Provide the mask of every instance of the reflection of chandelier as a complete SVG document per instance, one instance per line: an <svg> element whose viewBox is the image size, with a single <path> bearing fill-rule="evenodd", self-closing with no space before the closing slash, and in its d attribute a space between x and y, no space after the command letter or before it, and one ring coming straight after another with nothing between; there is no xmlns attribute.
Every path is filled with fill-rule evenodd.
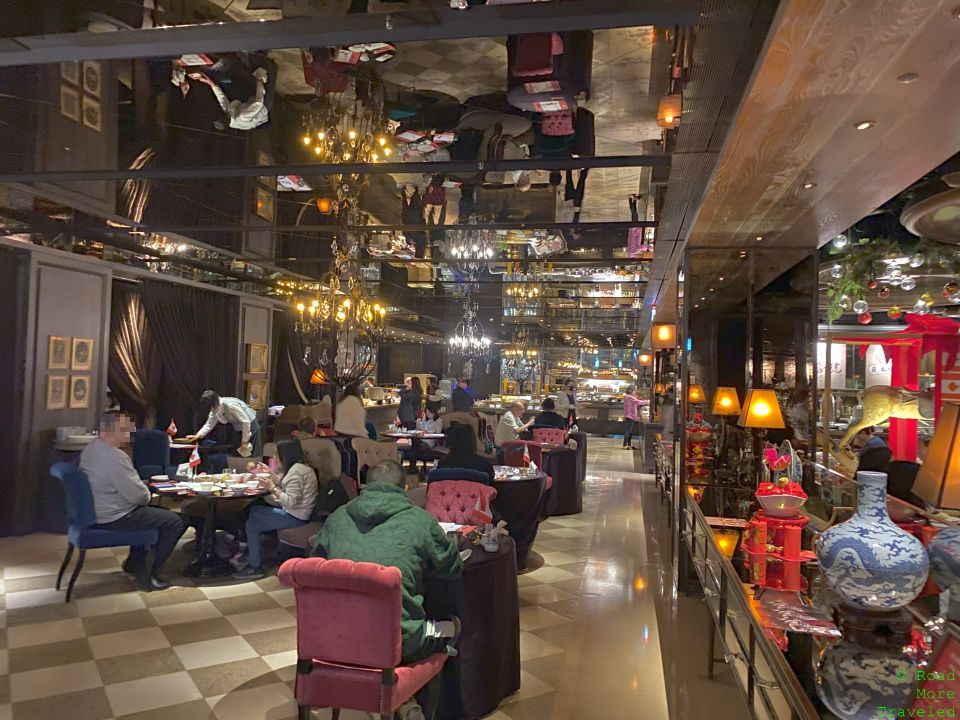
<svg viewBox="0 0 960 720"><path fill-rule="evenodd" d="M462 274L476 278L483 272L488 261L492 260L498 255L495 231L474 229L469 230L447 229L446 236L445 255L450 263Z"/></svg>
<svg viewBox="0 0 960 720"><path fill-rule="evenodd" d="M384 110L382 89L377 85L371 85L370 95L363 99L355 98L342 103L342 95L324 95L317 100L318 108L303 119L302 144L311 150L318 162L329 164L352 163L375 163L387 161L394 151L390 138L391 134L389 121ZM338 184L354 185L364 183L366 175L355 173L337 178Z"/></svg>
<svg viewBox="0 0 960 720"><path fill-rule="evenodd" d="M455 328L453 333L448 339L448 343L452 351L465 355L475 355L485 351L490 347L491 341L484 333L483 327L476 319L476 308L468 297L464 304L464 318Z"/></svg>
<svg viewBox="0 0 960 720"><path fill-rule="evenodd" d="M536 361L539 357L539 350L529 346L529 341L526 330L521 328L515 334L511 345L504 348L500 354L506 359L519 361L524 364L527 361Z"/></svg>
<svg viewBox="0 0 960 720"><path fill-rule="evenodd" d="M369 375L374 367L377 349L384 330L386 308L366 295L356 264L359 250L355 242L342 249L336 240L332 245L334 258L331 270L322 277L316 297L308 300L297 300L295 307L297 312L296 331L302 336L305 347L304 362L312 367L314 380L344 387Z"/></svg>

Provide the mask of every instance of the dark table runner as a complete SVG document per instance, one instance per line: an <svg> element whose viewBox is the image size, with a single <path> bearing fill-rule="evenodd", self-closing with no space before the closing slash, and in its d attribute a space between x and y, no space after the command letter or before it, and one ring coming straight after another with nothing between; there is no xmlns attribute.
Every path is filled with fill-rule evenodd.
<svg viewBox="0 0 960 720"><path fill-rule="evenodd" d="M577 443L576 453L577 453L579 467L578 478L581 483L585 482L587 465L587 434L584 432L569 432L569 438Z"/></svg>
<svg viewBox="0 0 960 720"><path fill-rule="evenodd" d="M521 569L525 568L526 559L530 548L535 541L546 497L546 473L541 473L533 477L507 480L494 482L493 486L497 491L497 496L492 503L502 519L507 522L507 529L516 545L516 554L517 566Z"/></svg>
<svg viewBox="0 0 960 720"><path fill-rule="evenodd" d="M579 472L577 451L565 446L552 449L543 453L543 470L552 478L553 482L548 503L547 510L550 516L576 514L582 512L582 485L578 477Z"/></svg>
<svg viewBox="0 0 960 720"><path fill-rule="evenodd" d="M510 537L502 538L498 552L489 553L476 545L466 563L462 581L456 589L446 583L426 580L425 604L429 616L438 617L452 610L460 618L462 630L458 646L459 655L448 660L441 675L442 689L436 720L476 720L494 711L503 699L520 688L519 603L514 541Z"/></svg>

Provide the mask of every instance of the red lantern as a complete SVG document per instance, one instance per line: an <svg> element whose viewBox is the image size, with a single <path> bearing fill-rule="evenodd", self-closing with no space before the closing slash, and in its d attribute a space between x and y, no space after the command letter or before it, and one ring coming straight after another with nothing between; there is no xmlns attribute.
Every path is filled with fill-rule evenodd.
<svg viewBox="0 0 960 720"><path fill-rule="evenodd" d="M858 322L863 325L870 324L873 318L871 312L867 311L858 315Z"/></svg>

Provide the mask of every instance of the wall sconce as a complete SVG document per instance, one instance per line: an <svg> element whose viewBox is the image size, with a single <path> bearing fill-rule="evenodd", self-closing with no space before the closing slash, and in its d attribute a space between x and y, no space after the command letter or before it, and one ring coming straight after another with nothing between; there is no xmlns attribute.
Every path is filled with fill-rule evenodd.
<svg viewBox="0 0 960 720"><path fill-rule="evenodd" d="M946 401L936 422L935 431L929 445L926 458L917 475L913 488L915 494L933 507L944 510L960 510L960 405Z"/></svg>
<svg viewBox="0 0 960 720"><path fill-rule="evenodd" d="M688 402L691 404L700 404L705 402L705 395L702 384L691 384L688 389Z"/></svg>
<svg viewBox="0 0 960 720"><path fill-rule="evenodd" d="M719 416L724 415L740 415L741 411L741 407L738 394L736 388L723 386L716 389L713 399L712 406L712 414Z"/></svg>
<svg viewBox="0 0 960 720"><path fill-rule="evenodd" d="M641 352L638 356L638 365L644 367L650 366L652 363L652 354L649 352Z"/></svg>
<svg viewBox="0 0 960 720"><path fill-rule="evenodd" d="M318 210L321 214L330 214L332 210L332 201L328 198L317 198L316 203Z"/></svg>
<svg viewBox="0 0 960 720"><path fill-rule="evenodd" d="M668 129L674 129L679 126L682 109L682 95L677 93L666 95L661 97L658 103L657 118L657 122L658 126Z"/></svg>
<svg viewBox="0 0 960 720"><path fill-rule="evenodd" d="M675 349L676 345L676 326L672 324L655 324L652 330L652 343L655 350Z"/></svg>

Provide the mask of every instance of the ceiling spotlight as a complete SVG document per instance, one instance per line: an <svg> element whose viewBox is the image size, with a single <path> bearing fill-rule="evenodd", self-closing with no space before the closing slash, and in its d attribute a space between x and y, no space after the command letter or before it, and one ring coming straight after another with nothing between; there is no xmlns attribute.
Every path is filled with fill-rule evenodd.
<svg viewBox="0 0 960 720"><path fill-rule="evenodd" d="M710 293L715 291L715 288L709 288Z"/></svg>
<svg viewBox="0 0 960 720"><path fill-rule="evenodd" d="M803 190L804 189L810 189L816 186L816 183L812 182L807 182L802 185Z"/></svg>
<svg viewBox="0 0 960 720"><path fill-rule="evenodd" d="M724 276L719 276L719 281L722 282L726 279L725 278Z"/></svg>
<svg viewBox="0 0 960 720"><path fill-rule="evenodd" d="M915 82L919 77L918 73L913 72L909 72L901 75L896 78L898 83L905 84L909 84Z"/></svg>
<svg viewBox="0 0 960 720"><path fill-rule="evenodd" d="M859 131L865 130L871 128L875 125L875 121L867 120L858 122L855 126L855 129Z"/></svg>
<svg viewBox="0 0 960 720"><path fill-rule="evenodd" d="M757 235L755 239L758 242L762 241L765 238L761 235Z"/></svg>

